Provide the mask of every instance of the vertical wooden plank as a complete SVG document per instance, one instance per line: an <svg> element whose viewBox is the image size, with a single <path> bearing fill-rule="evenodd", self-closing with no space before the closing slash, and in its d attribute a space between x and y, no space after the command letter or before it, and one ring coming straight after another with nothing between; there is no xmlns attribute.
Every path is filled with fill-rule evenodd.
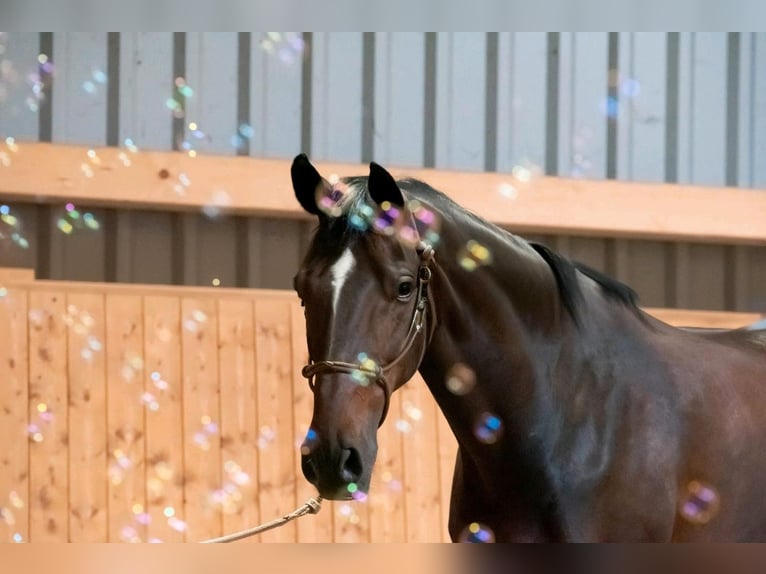
<svg viewBox="0 0 766 574"><path fill-rule="evenodd" d="M28 542L30 529L29 518L30 495L29 488L29 442L27 430L29 422L28 359L28 317L27 292L19 288L0 286L0 342L0 368L3 374L0 390L0 444L6 445L0 457L0 542Z"/></svg>
<svg viewBox="0 0 766 574"><path fill-rule="evenodd" d="M396 392L391 398L389 418L378 431L379 450L370 493L368 500L369 514L370 541L374 543L400 543L407 542L406 502L404 491L404 468L402 444L402 433L395 423L403 419L401 404L401 393Z"/></svg>
<svg viewBox="0 0 766 574"><path fill-rule="evenodd" d="M261 517L276 517L291 511L296 507L296 480L300 471L295 457L293 403L293 392L291 344L291 320L290 303L285 301L257 300L255 304L255 326L257 393L257 417L259 425L259 500ZM265 542L294 542L296 538L296 528L294 522L278 529L263 533L260 538Z"/></svg>
<svg viewBox="0 0 766 574"><path fill-rule="evenodd" d="M695 32L681 34L681 69L679 121L679 182L712 185L723 185L725 181L726 133L726 68L727 62L726 33L712 33Z"/></svg>
<svg viewBox="0 0 766 574"><path fill-rule="evenodd" d="M559 175L600 179L606 175L606 140L607 116L618 112L618 106L607 101L608 75L608 33L561 33L561 68L560 87L562 96L560 101L559 148Z"/></svg>
<svg viewBox="0 0 766 574"><path fill-rule="evenodd" d="M423 166L424 145L423 120L425 49L424 33L416 32L382 32L376 34L375 67L375 93L374 146L376 162L401 166Z"/></svg>
<svg viewBox="0 0 766 574"><path fill-rule="evenodd" d="M70 523L70 542L107 542L107 434L106 415L107 411L104 351L104 295L100 293L70 293L67 297L67 307L65 319L68 325L69 431L69 457L70 479L69 487Z"/></svg>
<svg viewBox="0 0 766 574"><path fill-rule="evenodd" d="M440 501L440 511L442 542L451 542L448 527L452 484L458 447L457 442L445 418L441 412L437 412L437 432L439 467L440 491L441 496Z"/></svg>
<svg viewBox="0 0 766 574"><path fill-rule="evenodd" d="M281 34L276 38L265 33L254 32L252 37L251 54L250 110L252 126L238 126L239 137L250 138L250 154L261 157L291 158L301 150L301 123L302 65L305 55L305 48L302 36L297 33Z"/></svg>
<svg viewBox="0 0 766 574"><path fill-rule="evenodd" d="M219 496L223 519L223 533L230 533L262 523L259 511L258 458L257 442L258 424L256 413L255 345L254 340L253 305L250 300L221 299L218 304L219 352L221 451L223 470ZM252 537L250 541L258 541L260 537Z"/></svg>
<svg viewBox="0 0 766 574"><path fill-rule="evenodd" d="M618 89L619 105L618 124L617 179L660 182L664 180L665 152L667 61L667 34L656 32L620 32Z"/></svg>
<svg viewBox="0 0 766 574"><path fill-rule="evenodd" d="M478 171L484 169L485 141L485 98L483 94L486 84L486 34L471 32L445 33L438 33L436 72L436 142L435 154L436 167Z"/></svg>
<svg viewBox="0 0 766 574"><path fill-rule="evenodd" d="M137 294L119 294L109 293L105 298L106 335L107 421L108 430L107 461L109 513L108 518L109 542L147 540L147 525L153 518L148 513L146 497L145 429L144 425L145 415L142 397L145 392L156 392L165 384L158 372L154 377L144 369L144 322L142 297ZM149 381L148 389L143 385Z"/></svg>
<svg viewBox="0 0 766 574"><path fill-rule="evenodd" d="M498 105L498 161L497 166L499 171L511 171L514 166L520 165L529 168L533 166L543 166L545 160L546 84L546 76L541 71L546 69L547 55L547 40L545 32L501 32L499 39Z"/></svg>
<svg viewBox="0 0 766 574"><path fill-rule="evenodd" d="M312 157L318 160L361 162L362 90L362 33L354 32L314 32L312 36L313 63L312 78L312 114L311 143ZM350 77L357 81L349 81Z"/></svg>
<svg viewBox="0 0 766 574"><path fill-rule="evenodd" d="M141 149L166 150L172 149L172 113L166 105L168 98L172 96L172 32L122 32L120 38L119 139L121 144L132 143Z"/></svg>
<svg viewBox="0 0 766 574"><path fill-rule="evenodd" d="M194 541L220 536L222 527L221 508L216 503L216 496L221 484L220 419L220 409L218 367L218 340L217 303L216 299L184 298L182 302L183 414L184 440L184 513L187 524L187 541Z"/></svg>
<svg viewBox="0 0 766 574"><path fill-rule="evenodd" d="M29 32L1 32L0 37L0 65L3 69L0 81L0 140L12 136L18 141L36 141L38 134L38 95L34 90L35 83L33 81L38 71L39 33Z"/></svg>
<svg viewBox="0 0 766 574"><path fill-rule="evenodd" d="M188 32L187 37L186 84L194 90L193 96L186 98L186 114L185 118L186 132L185 140L191 145L191 149L225 155L235 155L236 149L232 144L232 138L237 132L237 34L232 32Z"/></svg>
<svg viewBox="0 0 766 574"><path fill-rule="evenodd" d="M407 542L436 542L441 540L443 526L440 507L441 499L441 489L440 485L436 405L419 373L399 391L401 395L403 416L398 423L403 436L404 484L406 500L407 532ZM417 411L419 418L407 415Z"/></svg>
<svg viewBox="0 0 766 574"><path fill-rule="evenodd" d="M152 295L144 297L144 345L145 393L141 399L145 411L146 447L146 510L153 518L147 529L148 541L159 540L165 542L183 542L185 532L183 487L184 471L183 383L181 373L181 326L180 301L177 297ZM152 384L146 377L155 372L168 384L162 389L152 389Z"/></svg>
<svg viewBox="0 0 766 574"><path fill-rule="evenodd" d="M292 361L291 372L293 385L294 449L296 453L296 495L299 504L311 497L317 496L316 488L303 477L300 467L300 447L309 429L313 410L313 397L306 380L301 374L302 367L308 363L308 354L305 331L305 321L302 308L296 300L290 303L291 328L290 339ZM328 543L333 541L333 503L327 501L318 515L298 521L296 528L298 542L317 542Z"/></svg>
<svg viewBox="0 0 766 574"><path fill-rule="evenodd" d="M53 291L34 291L29 293L29 422L30 522L29 541L34 542L69 542L69 465L68 450L70 442L67 400L68 396L66 327L64 320L66 309L65 294Z"/></svg>

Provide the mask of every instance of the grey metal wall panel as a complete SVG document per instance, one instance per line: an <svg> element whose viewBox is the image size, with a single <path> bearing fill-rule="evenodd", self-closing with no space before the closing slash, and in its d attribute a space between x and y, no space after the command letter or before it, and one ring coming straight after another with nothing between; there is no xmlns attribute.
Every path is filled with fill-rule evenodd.
<svg viewBox="0 0 766 574"><path fill-rule="evenodd" d="M362 112L362 33L313 33L312 118L312 156L318 159L354 162L361 162Z"/></svg>
<svg viewBox="0 0 766 574"><path fill-rule="evenodd" d="M173 259L174 255L173 232L173 214L153 211L133 211L130 215L130 242L129 267L130 277L129 282L154 284L171 284L173 280Z"/></svg>
<svg viewBox="0 0 766 574"><path fill-rule="evenodd" d="M527 167L542 166L545 161L545 113L547 38L545 33L505 32L500 34L499 41L497 159L497 171L511 171L514 166L521 165Z"/></svg>
<svg viewBox="0 0 766 574"><path fill-rule="evenodd" d="M379 163L415 167L423 166L424 158L424 107L433 106L433 102L425 102L425 38L423 33L376 33L374 77L374 157Z"/></svg>
<svg viewBox="0 0 766 574"><path fill-rule="evenodd" d="M55 68L54 93L52 103L52 133L54 142L99 145L106 144L107 91L106 87L107 53L107 33L73 32L72 33L54 33L54 52L53 56Z"/></svg>
<svg viewBox="0 0 766 574"><path fill-rule="evenodd" d="M193 95L186 100L185 124L186 128L185 139L190 146L202 153L207 151L220 155L234 155L237 149L232 144L232 139L237 133L238 128L236 112L237 92L237 35L230 33L210 33L188 32L186 43L186 84L194 90Z"/></svg>
<svg viewBox="0 0 766 574"><path fill-rule="evenodd" d="M263 42L270 41L266 34L254 32L251 45L250 92L250 105L252 136L250 140L250 154L255 156L288 158L295 155L301 151L301 80L302 69L301 65L305 52L302 38L298 35L285 38L280 37L280 47L266 49ZM247 137L247 126L246 133L239 136Z"/></svg>
<svg viewBox="0 0 766 574"><path fill-rule="evenodd" d="M486 83L485 55L486 51L486 35L478 33L439 33L437 39L436 72L436 137L435 155L436 167L478 171L483 169L485 160L485 105L484 90Z"/></svg>
<svg viewBox="0 0 766 574"><path fill-rule="evenodd" d="M36 77L38 73L39 37L38 33L4 32L0 34L0 62L2 66L0 70L0 138L14 137L19 141L37 140L38 128L38 97L34 89Z"/></svg>
<svg viewBox="0 0 766 574"><path fill-rule="evenodd" d="M172 129L171 112L166 103L173 95L172 56L172 34L165 32L133 32L120 34L119 136L119 143L124 146L127 140L132 140L135 145L142 149L165 150L172 149Z"/></svg>
<svg viewBox="0 0 766 574"><path fill-rule="evenodd" d="M752 87L751 97L753 114L751 125L751 145L750 149L751 165L750 169L752 174L750 184L755 187L766 188L766 33L756 33L753 40Z"/></svg>
<svg viewBox="0 0 766 574"><path fill-rule="evenodd" d="M727 39L725 33L695 33L681 34L681 91L679 115L679 182L719 185L725 184L726 120L726 89Z"/></svg>
<svg viewBox="0 0 766 574"><path fill-rule="evenodd" d="M607 33L562 33L561 38L560 114L559 123L559 174L569 176L602 179L606 174L607 79L608 71Z"/></svg>
<svg viewBox="0 0 766 574"><path fill-rule="evenodd" d="M640 181L664 181L665 149L667 64L666 60L667 33L620 33L619 64L617 79L618 97L618 133L617 148L618 168L617 179Z"/></svg>

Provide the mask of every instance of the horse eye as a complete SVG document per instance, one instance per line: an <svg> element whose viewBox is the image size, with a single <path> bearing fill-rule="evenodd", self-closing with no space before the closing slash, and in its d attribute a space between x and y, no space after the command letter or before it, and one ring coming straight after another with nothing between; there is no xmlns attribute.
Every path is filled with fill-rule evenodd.
<svg viewBox="0 0 766 574"><path fill-rule="evenodd" d="M398 289L398 298L405 298L409 296L412 292L413 286L411 281L404 281L399 284Z"/></svg>

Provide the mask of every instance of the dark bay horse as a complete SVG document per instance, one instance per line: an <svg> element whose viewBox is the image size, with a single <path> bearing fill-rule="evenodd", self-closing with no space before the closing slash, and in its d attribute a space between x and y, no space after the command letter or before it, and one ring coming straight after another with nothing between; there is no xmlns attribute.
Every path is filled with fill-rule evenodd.
<svg viewBox="0 0 766 574"><path fill-rule="evenodd" d="M368 176L327 182L303 154L294 159L291 172L296 197L304 209L317 217L318 227L294 285L305 307L310 364L303 371L315 393L311 428L302 448L302 472L324 498L345 499L368 490L377 451L376 430L385 421L390 395L419 370L458 441L449 523L452 540L474 538L501 541L766 541L766 330L709 332L676 329L640 311L630 287L502 230L455 204L447 196L416 180L396 180L382 167L372 162Z"/></svg>

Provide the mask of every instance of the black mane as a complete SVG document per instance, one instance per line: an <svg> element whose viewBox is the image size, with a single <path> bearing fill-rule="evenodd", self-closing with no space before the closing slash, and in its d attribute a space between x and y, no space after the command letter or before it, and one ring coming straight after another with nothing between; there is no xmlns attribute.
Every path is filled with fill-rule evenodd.
<svg viewBox="0 0 766 574"><path fill-rule="evenodd" d="M538 243L530 242L530 246L541 255L551 268L555 276L563 303L573 317L577 319L577 306L582 297L582 293L577 277L577 271L582 273L600 285L606 296L638 312L638 295L633 289L621 282L580 262L574 262L554 252L544 245Z"/></svg>

